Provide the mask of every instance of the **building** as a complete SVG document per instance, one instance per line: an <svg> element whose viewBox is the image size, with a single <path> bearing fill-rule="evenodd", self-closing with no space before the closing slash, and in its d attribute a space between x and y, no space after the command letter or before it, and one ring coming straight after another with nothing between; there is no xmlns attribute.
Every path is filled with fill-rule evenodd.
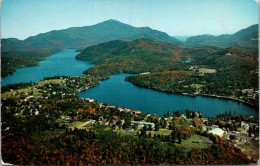
<svg viewBox="0 0 260 166"><path fill-rule="evenodd" d="M240 141L244 143L248 140L245 138L241 138L241 140Z"/></svg>
<svg viewBox="0 0 260 166"><path fill-rule="evenodd" d="M180 117L181 118L186 119L187 117L186 118L185 114L181 114Z"/></svg>
<svg viewBox="0 0 260 166"><path fill-rule="evenodd" d="M243 120L241 123L241 128L247 131L249 130L249 124L244 122Z"/></svg>
<svg viewBox="0 0 260 166"><path fill-rule="evenodd" d="M145 124L148 128L149 126L149 124L152 128L152 130L155 126L154 123L147 122L141 121L131 121L131 125L134 126L136 123L138 126L138 128L141 128L145 126Z"/></svg>
<svg viewBox="0 0 260 166"><path fill-rule="evenodd" d="M137 110L133 110L132 109L131 114L138 115L136 114L141 114L141 111Z"/></svg>
<svg viewBox="0 0 260 166"><path fill-rule="evenodd" d="M208 131L209 135L210 133L216 135L217 135L221 137L223 137L225 135L225 131L221 130L223 129L218 128L214 128L214 129Z"/></svg>

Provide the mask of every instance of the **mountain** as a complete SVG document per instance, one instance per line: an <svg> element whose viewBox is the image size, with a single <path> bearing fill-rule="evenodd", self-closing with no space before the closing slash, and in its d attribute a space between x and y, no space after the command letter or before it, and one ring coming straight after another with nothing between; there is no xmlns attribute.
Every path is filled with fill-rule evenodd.
<svg viewBox="0 0 260 166"><path fill-rule="evenodd" d="M17 39L2 39L2 50L5 51L15 50L27 49L52 49L75 48L85 48L88 46L96 45L97 44L114 40L122 40L131 41L140 38L147 38L158 41L178 45L182 45L182 42L172 37L165 33L146 27L137 28L127 24L125 24L115 20L109 20L97 24L92 26L74 27L62 30L56 30L45 33L42 33L35 36L30 37L22 41Z"/></svg>
<svg viewBox="0 0 260 166"><path fill-rule="evenodd" d="M85 60L95 64L96 66L90 69L85 72L87 74L99 75L107 78L110 75L120 73L140 73L149 71L150 72L160 72L166 70L171 70L183 66L181 62L183 59L190 58L204 57L205 56L215 52L220 49L215 49L212 47L190 48L184 48L179 46L173 45L167 43L163 43L149 39L141 38L130 42L117 40L104 43L93 46L88 47L75 57L79 60Z"/></svg>
<svg viewBox="0 0 260 166"><path fill-rule="evenodd" d="M230 34L217 36L209 35L204 35L194 36L187 39L185 44L188 46L209 46L226 47L224 48L231 47L236 47L241 48L247 51L254 52L254 53L258 52L258 24L249 27L241 30L231 35Z"/></svg>
<svg viewBox="0 0 260 166"><path fill-rule="evenodd" d="M198 63L202 64L206 64L213 67L220 68L229 68L227 69L233 68L237 70L238 68L242 68L244 70L257 70L258 68L258 55L256 54L251 53L238 48L234 48L230 47L216 52L204 58L197 62Z"/></svg>
<svg viewBox="0 0 260 166"><path fill-rule="evenodd" d="M20 50L25 50L29 48L30 48L30 43L28 43L24 41L14 38L10 38L6 39L1 39L1 50L4 51Z"/></svg>

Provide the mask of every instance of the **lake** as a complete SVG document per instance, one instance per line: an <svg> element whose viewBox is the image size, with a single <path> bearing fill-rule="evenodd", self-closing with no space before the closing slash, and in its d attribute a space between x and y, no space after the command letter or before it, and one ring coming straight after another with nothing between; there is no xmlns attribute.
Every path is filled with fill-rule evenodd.
<svg viewBox="0 0 260 166"><path fill-rule="evenodd" d="M254 115L252 116L258 117L258 111L255 109L243 103L234 101L215 98L198 96L196 97L165 93L138 87L129 82L125 81L125 77L131 74L117 74L112 76L108 79L100 82L100 85L78 93L78 96L83 97L87 97L95 99L97 101L117 106L140 110L144 113L155 113L161 116L168 111L172 112L178 110L183 110L187 109L194 110L198 110L205 116L213 116L221 113L225 113L226 110L236 111L237 114L241 114L249 116ZM75 57L79 52L74 49L66 49L57 53L56 53L49 57L47 57L45 61L41 61L39 66L32 67L20 68L12 75L1 80L2 86L15 83L22 82L38 81L43 79L44 77L60 75L71 76L77 76L82 75L85 70L94 66L88 62L76 60Z"/></svg>
<svg viewBox="0 0 260 166"><path fill-rule="evenodd" d="M63 76L61 75L68 76L76 76L83 75L83 71L84 71L88 68L95 66L86 61L83 61L75 60L75 56L80 53L75 51L77 50L75 49L66 49L52 55L52 56L47 57L44 61L40 61L39 66L20 68L18 68L14 74L1 80L1 86L4 86L8 84L12 84L22 82L28 82L32 81L35 82L41 80L45 77L54 76Z"/></svg>
<svg viewBox="0 0 260 166"><path fill-rule="evenodd" d="M91 88L85 91L78 93L78 96L83 97L87 97L95 99L95 100L117 106L140 110L144 113L156 114L161 116L168 111L171 112L178 110L182 110L185 111L185 109L195 110L199 110L204 116L212 116L223 113L227 110L228 113L230 110L239 114L258 117L258 112L254 108L240 102L209 97L198 96L194 97L176 94L172 94L161 92L155 91L150 89L142 88L136 86L131 83L124 80L126 76L130 76L130 74L117 74L112 76L107 80L101 82L99 86Z"/></svg>

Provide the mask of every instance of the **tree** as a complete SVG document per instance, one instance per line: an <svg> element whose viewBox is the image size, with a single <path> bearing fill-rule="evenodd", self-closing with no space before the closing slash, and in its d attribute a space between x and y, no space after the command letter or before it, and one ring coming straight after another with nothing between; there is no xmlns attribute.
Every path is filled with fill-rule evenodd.
<svg viewBox="0 0 260 166"><path fill-rule="evenodd" d="M155 131L159 131L160 127L158 123L156 123L155 126Z"/></svg>
<svg viewBox="0 0 260 166"><path fill-rule="evenodd" d="M138 129L138 124L135 123L133 127L134 130Z"/></svg>
<svg viewBox="0 0 260 166"><path fill-rule="evenodd" d="M176 132L174 131L172 131L171 135L172 139L172 143L176 143L175 142L177 138Z"/></svg>
<svg viewBox="0 0 260 166"><path fill-rule="evenodd" d="M119 127L120 130L122 126L122 121L119 119L116 123L116 125L120 126Z"/></svg>
<svg viewBox="0 0 260 166"><path fill-rule="evenodd" d="M152 125L148 125L148 130L151 131L152 131Z"/></svg>
<svg viewBox="0 0 260 166"><path fill-rule="evenodd" d="M181 134L178 130L177 135L178 139L178 143L181 144L182 142L181 138Z"/></svg>
<svg viewBox="0 0 260 166"><path fill-rule="evenodd" d="M171 112L167 111L167 117L170 117L170 113Z"/></svg>
<svg viewBox="0 0 260 166"><path fill-rule="evenodd" d="M124 129L130 128L131 126L131 119L129 118L128 117L125 121L124 125L123 126Z"/></svg>
<svg viewBox="0 0 260 166"><path fill-rule="evenodd" d="M232 140L237 138L236 137L235 135L230 135L230 139Z"/></svg>

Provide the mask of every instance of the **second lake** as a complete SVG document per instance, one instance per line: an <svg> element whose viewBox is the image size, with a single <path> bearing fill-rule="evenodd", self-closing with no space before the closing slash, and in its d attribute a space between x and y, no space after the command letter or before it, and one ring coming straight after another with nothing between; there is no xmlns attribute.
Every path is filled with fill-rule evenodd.
<svg viewBox="0 0 260 166"><path fill-rule="evenodd" d="M230 109L232 113L258 117L258 112L254 108L243 103L231 100L226 100L217 98L198 96L194 97L176 94L172 94L166 93L144 88L137 87L131 83L124 80L126 76L130 76L130 74L117 74L112 76L107 80L103 81L96 87L91 88L85 91L78 93L78 96L83 97L88 97L96 100L100 102L106 103L117 106L140 110L144 113L156 114L161 116L168 111L171 112L179 110L183 110L185 113L185 109L193 110L194 111L198 110L205 116L216 116L214 115L225 113L225 111L229 112Z"/></svg>

